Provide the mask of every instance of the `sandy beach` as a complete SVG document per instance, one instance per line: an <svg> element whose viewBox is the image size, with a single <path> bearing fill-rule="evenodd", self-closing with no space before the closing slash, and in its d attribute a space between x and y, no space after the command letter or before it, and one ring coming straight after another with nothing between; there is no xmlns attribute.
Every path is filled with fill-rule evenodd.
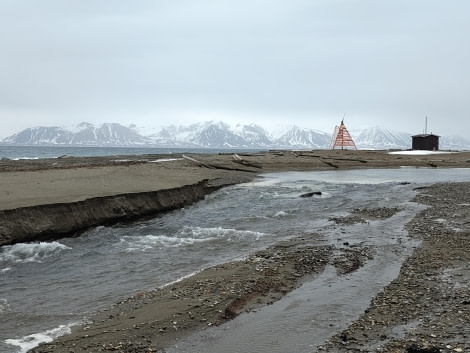
<svg viewBox="0 0 470 353"><path fill-rule="evenodd" d="M13 217L20 210L34 211L46 207L71 204L85 208L90 199L108 200L111 204L116 197L131 199L131 195L142 197L148 193L202 185L202 193L249 180L262 173L292 170L317 170L363 168L397 168L403 166L430 168L470 168L470 152L419 155L393 154L383 151L271 151L257 154L185 155L155 155L84 158L70 157L49 160L19 161L2 160L0 164L1 178L0 202L3 222L0 226L0 239L10 239L9 234L18 220ZM446 183L420 189L415 202L430 206L415 217L407 226L410 237L422 242L403 266L398 277L373 299L365 313L345 330L336 334L316 351L337 352L363 351L398 352L464 352L470 350L470 316L469 221L470 183ZM175 284L156 290L142 292L116 304L93 317L92 322L74 329L70 335L60 337L55 341L35 348L30 352L84 352L105 351L128 352L162 352L180 339L211 326L221 325L246 312L252 312L279 299L323 271L331 261L332 247L310 247L309 237L297 237L254 253L242 261L231 262L207 269ZM343 261L334 264L340 274L352 273L368 261L365 249L351 247ZM372 217L391 217L394 211L390 209L368 209L352 215L351 222ZM130 211L126 210L120 217L128 220ZM184 202L197 202L199 195ZM181 189L181 196L189 189ZM68 232L81 231L78 227ZM159 210L153 206L152 213Z"/></svg>
<svg viewBox="0 0 470 353"><path fill-rule="evenodd" d="M433 168L470 167L470 152L422 154L396 153L380 151L316 150L312 151L271 151L253 154L181 155L146 155L99 157L76 157L64 156L60 158L18 161L6 159L0 161L0 173L2 180L0 192L0 215L3 220L0 226L0 245L29 241L46 240L72 235L82 230L99 225L133 220L137 218L175 209L198 201L205 195L222 187L247 181L262 173L285 170L336 170L356 168L395 168L406 166Z"/></svg>
<svg viewBox="0 0 470 353"><path fill-rule="evenodd" d="M235 159L233 154L212 154L186 155L202 164L183 158L181 154L98 157L73 157L65 156L61 158L32 160L11 160L5 159L0 161L0 170L2 181L0 193L0 210L4 210L48 204L75 202L90 198L168 189L196 183L206 179L216 180L229 184L240 176L251 177L261 173L285 170L318 170L360 168L396 168L402 166L429 167L433 168L470 167L470 152L459 152L417 155L402 153L395 154L385 151L317 150L313 151L273 151L247 155L237 154L242 160Z"/></svg>

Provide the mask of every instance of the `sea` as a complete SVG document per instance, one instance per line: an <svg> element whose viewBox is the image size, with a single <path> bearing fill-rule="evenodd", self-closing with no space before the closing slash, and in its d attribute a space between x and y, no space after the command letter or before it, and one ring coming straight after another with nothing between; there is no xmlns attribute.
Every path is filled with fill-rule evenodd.
<svg viewBox="0 0 470 353"><path fill-rule="evenodd" d="M119 155L133 155L156 154L168 154L191 153L209 154L220 153L227 153L233 151L240 152L240 148L235 150L231 149L195 148L163 148L141 147L109 147L85 146L81 147L71 146L22 146L0 145L0 159L5 158L15 160L26 159L57 158L63 156L88 157L108 156ZM244 152L259 152L259 149L245 149Z"/></svg>
<svg viewBox="0 0 470 353"><path fill-rule="evenodd" d="M309 234L316 234L313 245L334 245L340 249L346 244L370 247L373 255L364 266L350 274L339 276L331 265L319 276L306 283L279 301L256 312L241 315L227 324L194 335L166 351L173 352L312 352L333 334L343 329L363 313L372 298L397 276L402 263L419 244L409 238L403 226L425 207L411 201L416 192L414 188L442 181L470 181L470 169L437 169L403 167L394 169L368 169L270 173L260 175L251 182L224 188L193 205L127 225L101 226L83 232L80 236L47 242L21 243L0 248L0 353L23 353L43 342L48 342L70 331L71 327L86 321L91 315L139 292L164 286L211 266L244 258L249 254L282 240ZM0 149L3 158L51 158L63 155L110 155L168 153L150 149L71 148L41 147L35 153L30 146L18 149L10 147ZM356 208L374 208L378 207L398 207L400 211L390 218L345 226L334 223L330 218L346 216ZM320 191L321 195L305 198L299 196L310 191Z"/></svg>

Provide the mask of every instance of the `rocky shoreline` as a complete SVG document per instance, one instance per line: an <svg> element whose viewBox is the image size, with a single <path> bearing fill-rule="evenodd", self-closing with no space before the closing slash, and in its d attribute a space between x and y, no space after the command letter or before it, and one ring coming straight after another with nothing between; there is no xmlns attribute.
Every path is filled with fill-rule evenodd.
<svg viewBox="0 0 470 353"><path fill-rule="evenodd" d="M307 238L299 238L277 244L263 251L256 252L244 260L224 264L209 268L181 281L156 290L140 293L119 303L94 317L88 325L73 331L72 335L59 338L56 342L38 347L30 352L60 352L73 348L79 351L155 352L176 342L179 338L214 325L220 325L244 312L254 311L277 300L298 286L301 278L321 272L327 263L332 251L331 247L309 248Z"/></svg>
<svg viewBox="0 0 470 353"><path fill-rule="evenodd" d="M74 328L71 334L30 350L34 353L59 352L162 352L180 339L214 325L219 325L245 312L253 312L280 299L289 292L322 273L327 264L335 267L338 275L347 275L366 264L371 254L368 248L360 245L312 246L312 240L319 236L312 233L280 243L251 255L245 259L206 269L190 277L162 288L138 294L120 302L90 318L87 324ZM405 352L409 353L460 352L470 351L470 292L470 240L470 183L444 183L420 189L414 201L430 206L417 215L407 226L410 236L422 243L403 264L399 276L374 297L365 313L345 330L335 335L316 350L328 352ZM245 165L234 164L231 156L197 156L200 166L183 159L164 166L146 161L119 162L100 157L93 166L75 165L76 161L50 167L47 161L40 161L38 170L25 169L5 170L5 175L24 180L45 181L64 172L74 171L75 187L86 196L101 193L103 188L86 189L90 179L80 179L78 175L93 176L94 180L106 177L106 195L99 196L97 200L120 198L115 190L128 190L127 194L149 193L189 185L199 184L210 187L203 192L248 180L262 171L303 170L315 170L327 168L392 167L403 165L435 168L429 165L466 167L469 163L469 153L457 154L447 160L443 157L397 157L378 152L363 152L314 151L301 153L285 152L271 152L265 155L244 157ZM392 217L400 209L394 208L366 209L354 209L349 216L330 220L343 227L354 224ZM41 189L44 198L32 199L40 209L52 199L46 193L61 188ZM23 208L8 208L8 195L2 194L6 201L3 212L19 211ZM113 187L110 171L119 182ZM56 194L53 200L58 200L65 195ZM59 187L62 179L52 179ZM154 178L151 185L147 183L150 175ZM10 166L10 161L2 161Z"/></svg>
<svg viewBox="0 0 470 353"><path fill-rule="evenodd" d="M455 352L470 352L470 183L444 183L421 189L414 201L430 207L420 213L406 226L411 238L420 240L421 244L405 262L402 267L399 276L372 300L369 309L346 330L337 334L319 349L324 352L397 352L420 353Z"/></svg>
<svg viewBox="0 0 470 353"><path fill-rule="evenodd" d="M73 330L71 335L58 338L55 342L34 348L29 352L44 353L69 351L80 352L108 351L127 352L159 352L175 343L181 338L210 327L220 325L246 312L256 312L259 308L273 303L305 282L322 273L327 264L335 265L338 275L343 275L354 271L365 263L369 255L368 249L358 245L340 249L333 246L313 246L309 244L320 236L313 233L308 236L303 236L278 243L264 250L256 252L245 259L223 264L206 269L190 277L156 290L141 292L134 296L120 302L92 317L88 323Z"/></svg>
<svg viewBox="0 0 470 353"><path fill-rule="evenodd" d="M221 324L245 312L252 312L279 299L305 282L320 274L328 263L335 266L338 275L348 274L363 266L371 255L367 247L344 244L340 247L330 246L311 247L310 243L319 235L312 234L280 243L251 255L245 259L209 268L181 281L153 291L140 293L119 303L93 317L88 324L73 330L71 335L61 337L55 342L40 346L30 351L36 353L73 351L78 352L110 351L123 352L162 352L183 337L211 326ZM374 297L365 313L345 330L336 334L315 351L334 352L405 352L409 353L464 352L470 350L470 251L470 210L470 183L443 183L421 189L414 201L430 206L415 216L406 226L412 238L419 240L421 244L403 264L399 276ZM355 222L376 218L389 218L399 210L393 208L355 209L352 215L335 221L343 227Z"/></svg>

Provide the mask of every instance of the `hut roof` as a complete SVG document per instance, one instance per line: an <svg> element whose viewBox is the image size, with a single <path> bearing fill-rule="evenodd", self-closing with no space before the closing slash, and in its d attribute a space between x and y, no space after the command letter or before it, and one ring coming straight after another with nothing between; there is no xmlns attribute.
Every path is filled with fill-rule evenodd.
<svg viewBox="0 0 470 353"><path fill-rule="evenodd" d="M430 133L432 134L419 134L411 136L412 137L427 137L432 136L439 137L441 136L437 135Z"/></svg>

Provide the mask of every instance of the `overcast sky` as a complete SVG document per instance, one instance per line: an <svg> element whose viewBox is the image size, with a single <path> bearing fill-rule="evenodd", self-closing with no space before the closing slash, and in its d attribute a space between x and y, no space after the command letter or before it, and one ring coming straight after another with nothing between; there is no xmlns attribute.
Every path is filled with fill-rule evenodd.
<svg viewBox="0 0 470 353"><path fill-rule="evenodd" d="M32 1L0 0L0 137L5 137L28 127L39 126L70 126L85 121L97 124L108 122L153 127L213 120L245 124L254 123L267 127L276 123L287 123L332 133L345 114L345 125L351 130L377 125L404 132L422 133L428 116L428 131L441 135L460 135L468 138L470 106L470 2L458 0L323 0L131 0Z"/></svg>

